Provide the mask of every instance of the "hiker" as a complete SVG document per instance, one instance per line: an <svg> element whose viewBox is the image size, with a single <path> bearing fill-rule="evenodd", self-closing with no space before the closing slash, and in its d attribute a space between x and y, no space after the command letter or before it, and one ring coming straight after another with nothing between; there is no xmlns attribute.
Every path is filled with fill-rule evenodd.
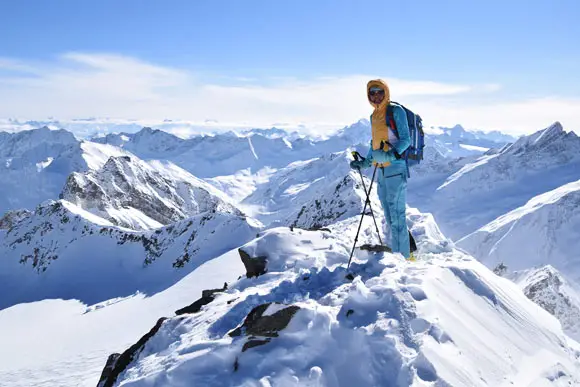
<svg viewBox="0 0 580 387"><path fill-rule="evenodd" d="M393 252L400 252L406 259L415 260L410 250L410 236L406 223L406 199L408 168L406 160L401 156L411 144L410 132L406 112L401 106L391 103L388 85L382 80L371 80L367 86L367 94L369 101L374 108L371 118L372 135L371 146L365 159L354 160L349 165L354 169L362 169L375 165L378 169L377 174L379 199L383 208L386 221L390 228L392 241L391 248ZM387 115L387 109L391 109L392 114ZM394 133L393 126L397 130L398 136Z"/></svg>

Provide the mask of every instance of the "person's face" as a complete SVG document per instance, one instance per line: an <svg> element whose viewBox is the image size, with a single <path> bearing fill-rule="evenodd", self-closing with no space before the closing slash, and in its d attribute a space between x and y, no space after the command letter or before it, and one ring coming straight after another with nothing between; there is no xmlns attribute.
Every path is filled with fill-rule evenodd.
<svg viewBox="0 0 580 387"><path fill-rule="evenodd" d="M376 87L372 87L369 91L368 96L370 102L376 105L378 105L382 103L385 97L385 93L384 89Z"/></svg>

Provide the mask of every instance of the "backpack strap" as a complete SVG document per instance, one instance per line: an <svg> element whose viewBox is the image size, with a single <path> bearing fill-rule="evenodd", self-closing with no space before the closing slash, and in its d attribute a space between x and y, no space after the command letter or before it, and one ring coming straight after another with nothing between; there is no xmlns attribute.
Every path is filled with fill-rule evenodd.
<svg viewBox="0 0 580 387"><path fill-rule="evenodd" d="M393 106L390 102L387 108L387 112L386 117L387 123L392 130L396 137L399 138L399 134L398 131L394 117ZM396 159L401 159L402 157L395 149L393 145L389 142L387 142L387 145L392 149Z"/></svg>
<svg viewBox="0 0 580 387"><path fill-rule="evenodd" d="M387 123L391 128L393 131L396 137L399 138L399 135L395 120L394 119L394 115L392 101L387 107L387 113L386 115Z"/></svg>

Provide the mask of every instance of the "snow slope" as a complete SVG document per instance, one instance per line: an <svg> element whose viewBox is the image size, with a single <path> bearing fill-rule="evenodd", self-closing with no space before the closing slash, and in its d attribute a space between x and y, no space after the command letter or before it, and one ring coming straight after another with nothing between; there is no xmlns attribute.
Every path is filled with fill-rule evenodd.
<svg viewBox="0 0 580 387"><path fill-rule="evenodd" d="M489 267L493 267L502 262L512 270L522 270L534 266L540 266L548 263L564 273L575 281L580 280L580 242L578 235L580 228L580 179L533 198L524 205L503 215L471 234L459 240L457 244L471 253Z"/></svg>
<svg viewBox="0 0 580 387"><path fill-rule="evenodd" d="M88 212L66 201L47 202L8 231L0 229L0 309L20 303L53 298L76 299L86 303L95 303L118 297L128 296L138 291L150 295L166 289L204 262L242 244L254 236L261 225L237 211L228 212L208 211L153 231L138 232L114 226L108 221Z"/></svg>
<svg viewBox="0 0 580 387"><path fill-rule="evenodd" d="M148 296L140 292L90 306L76 300L51 299L35 302L19 304L0 311L0 381L1 386L20 387L92 387L96 385L105 360L110 353L121 351L133 343L156 322L159 316L172 314L175 310L201 297L202 289L219 288L226 282L234 281L244 269L236 251L205 262L170 288Z"/></svg>
<svg viewBox="0 0 580 387"><path fill-rule="evenodd" d="M455 240L471 233L503 214L525 204L529 200L536 196L576 180L580 179L580 138L573 132L566 132L558 122L548 128L529 136L523 137L513 144L496 151L488 152L475 161L468 163L449 177L436 189L414 186L425 194L419 196L409 195L410 205L417 207L424 211L433 213L444 232Z"/></svg>
<svg viewBox="0 0 580 387"><path fill-rule="evenodd" d="M391 254L363 256L358 253L352 268L356 276L353 282L346 281L344 268L355 227L352 218L331 226L331 233L281 228L271 229L241 248L250 258L245 264L248 271L260 262L266 262L266 273L256 278L244 278L232 284L198 312L188 313L159 322L149 339L137 347L128 367L114 368L121 363L113 363L112 371L120 373L114 384L100 384L120 386L181 385L232 386L499 386L568 386L580 383L580 355L578 344L564 335L557 320L525 297L515 284L494 274L475 260L449 247L441 248L445 242L426 232L417 236L422 260L409 265L400 256ZM413 223L413 230L433 230L433 224ZM424 223L432 218L421 218Z"/></svg>
<svg viewBox="0 0 580 387"><path fill-rule="evenodd" d="M225 195L209 184L168 162L153 161L149 163L143 161L134 156L110 157L100 169L82 173L74 173L69 176L60 197L117 225L137 230L152 229L207 211L216 209L232 213L236 211Z"/></svg>
<svg viewBox="0 0 580 387"><path fill-rule="evenodd" d="M580 289L577 284L573 283L566 279L563 275L550 265L540 267L511 273L508 277L516 283L523 291L526 296L556 317L561 323L564 330L568 335L576 340L580 340Z"/></svg>

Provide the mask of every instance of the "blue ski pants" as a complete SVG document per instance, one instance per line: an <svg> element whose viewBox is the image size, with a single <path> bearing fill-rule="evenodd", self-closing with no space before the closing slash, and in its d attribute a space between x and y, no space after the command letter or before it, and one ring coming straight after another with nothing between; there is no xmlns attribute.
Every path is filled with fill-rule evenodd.
<svg viewBox="0 0 580 387"><path fill-rule="evenodd" d="M379 198L382 205L386 221L391 230L391 247L394 252L399 252L406 258L410 258L410 246L409 235L406 220L406 202L407 180L407 170L405 164L393 163L392 165L377 170L378 192Z"/></svg>

